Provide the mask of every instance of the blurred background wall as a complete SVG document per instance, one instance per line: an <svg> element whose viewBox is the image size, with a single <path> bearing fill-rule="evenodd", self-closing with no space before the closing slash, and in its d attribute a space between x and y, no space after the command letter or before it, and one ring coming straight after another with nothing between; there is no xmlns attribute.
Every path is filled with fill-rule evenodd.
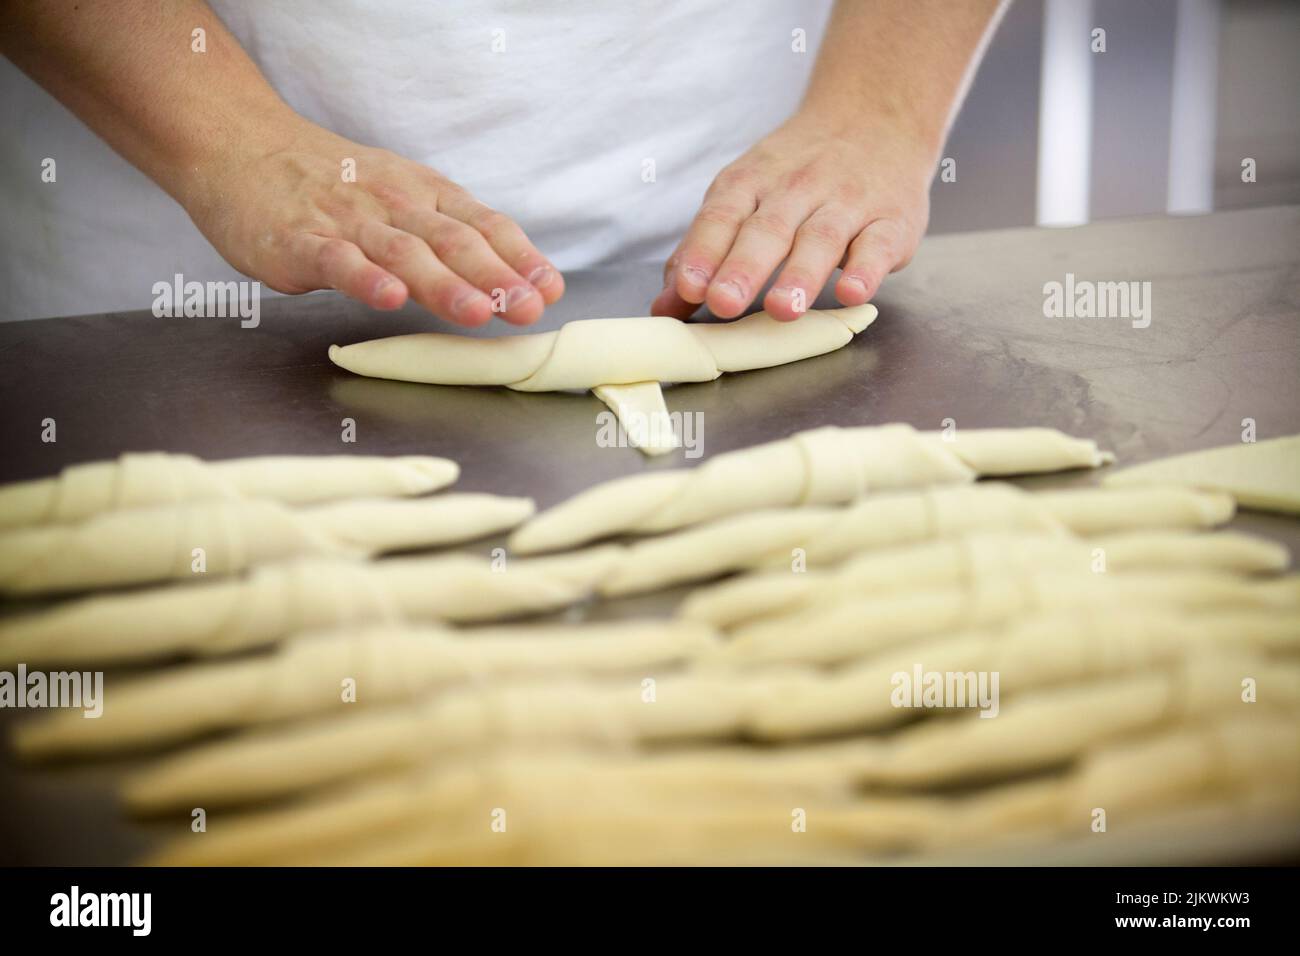
<svg viewBox="0 0 1300 956"><path fill-rule="evenodd" d="M1079 170L1084 170L1082 213L1068 221L1162 213L1170 209L1170 179L1204 170L1209 201L1215 209L1300 202L1300 3L1295 0L1017 0L1007 12L952 131L945 155L956 160L956 182L934 181L931 233L1027 225L1039 221L1040 178L1048 200L1076 192ZM1039 169L1042 92L1046 84L1059 81L1051 126L1062 125L1070 147L1084 141L1083 151L1067 149L1060 163ZM1242 160L1255 159L1256 183L1242 183ZM1105 29L1105 52L1091 52L1092 29ZM1079 63L1078 75L1050 75L1071 59ZM1052 46L1054 32L1065 48ZM1184 58L1175 68L1181 42Z"/></svg>

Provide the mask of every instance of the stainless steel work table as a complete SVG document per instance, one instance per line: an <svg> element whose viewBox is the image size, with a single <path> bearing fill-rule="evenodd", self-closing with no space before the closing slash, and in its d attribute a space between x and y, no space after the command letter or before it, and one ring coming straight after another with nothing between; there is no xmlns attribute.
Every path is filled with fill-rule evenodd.
<svg viewBox="0 0 1300 956"><path fill-rule="evenodd" d="M818 425L908 422L920 428L1047 425L1096 440L1128 465L1162 455L1240 441L1244 419L1254 419L1259 439L1300 431L1300 207L1276 207L1192 217L1110 221L1073 229L1022 229L930 237L907 270L889 279L876 301L882 314L875 324L840 352L796 364L666 389L670 410L702 413L705 457ZM329 344L448 327L413 308L390 314L369 312L332 294L263 300L259 327L245 330L237 318L159 318L140 312L1 324L0 481L51 475L64 465L140 450L184 451L211 458L270 453L442 454L458 460L464 469L457 489L533 496L543 508L605 478L684 463L681 453L650 461L633 449L598 447L596 415L605 408L592 395L520 393L367 380L333 367L325 356ZM122 765L17 769L7 751L0 756L0 863L103 863L124 861L145 845L151 831L120 821L107 789ZM643 314L661 284L657 264L569 274L565 300L548 310L539 329L577 318ZM1127 319L1045 318L1044 283L1065 281L1067 272L1084 281L1152 283L1152 321L1138 329ZM1165 846L1160 859L1259 859L1298 852L1271 832L1252 835L1246 822L1241 833L1181 852ZM1246 513L1234 523L1300 548L1300 522ZM1076 847L1049 859L1092 860L1093 849ZM42 419L57 421L57 443L41 442ZM356 444L341 443L342 419L356 420ZM1091 482L1092 474L1074 474L1035 483ZM631 603L637 611L666 607L661 597ZM476 334L511 334L515 329L496 323ZM0 711L0 725L17 718Z"/></svg>

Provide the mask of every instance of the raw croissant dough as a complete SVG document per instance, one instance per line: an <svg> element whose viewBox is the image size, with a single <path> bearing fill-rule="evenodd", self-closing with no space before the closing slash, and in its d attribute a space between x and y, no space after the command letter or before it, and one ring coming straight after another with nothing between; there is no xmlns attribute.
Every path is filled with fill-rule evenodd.
<svg viewBox="0 0 1300 956"><path fill-rule="evenodd" d="M522 391L584 390L610 384L711 381L722 374L789 363L839 349L876 319L877 311L872 305L832 310L811 310L794 322L779 322L764 311L724 324L690 324L666 317L597 319L568 322L557 331L482 339L441 333L418 333L330 348L330 359L340 366L361 375L405 381L452 385L503 386Z"/></svg>
<svg viewBox="0 0 1300 956"><path fill-rule="evenodd" d="M1116 486L1129 486L1149 484L1180 485L1230 493L1243 507L1300 515L1300 436L1291 436L1254 443L1245 443L1175 456L1124 469L1107 477L1106 482Z"/></svg>
<svg viewBox="0 0 1300 956"><path fill-rule="evenodd" d="M657 382L643 382L627 385L601 385L594 388L592 393L613 410L628 437L628 442L650 456L664 454L682 446L666 406L662 390Z"/></svg>
<svg viewBox="0 0 1300 956"><path fill-rule="evenodd" d="M763 699L807 688L812 675L805 673L735 676L719 673L657 679L657 699L651 704L642 699L642 674L602 681L561 678L515 683L496 682L435 692L405 705L379 707L284 728L274 728L192 748L158 762L129 783L123 796L134 809L153 810L181 805L200 793L205 807L289 794L373 771L407 768L442 755L460 755L511 742L559 743L589 741L615 746L654 740L707 740L730 735L746 713L762 706Z"/></svg>
<svg viewBox="0 0 1300 956"><path fill-rule="evenodd" d="M625 547L612 545L540 558L513 559L504 571L491 569L486 558L456 555L388 559L373 563L311 560L259 566L250 577L118 595L91 596L44 611L0 619L0 663L23 661L48 665L140 660L180 653L221 653L269 644L295 631L366 622L414 620L480 621L569 606L595 593L624 594L744 568L789 566L792 548L801 548L809 568L833 565L858 552L957 536L982 528L1019 529L1025 535L1065 536L1060 514L1080 533L1147 527L1196 528L1223 521L1232 513L1229 499L1181 489L1087 490L1032 495L1009 485L990 484L870 497L848 508L799 508L744 515ZM1129 562L1171 567L1192 566L1261 570L1275 567L1280 559L1275 545L1231 536L1205 543L1149 542ZM944 551L928 565L911 550L882 552L883 575L906 568L944 583L945 568L964 557ZM778 599L788 586L801 587L801 575L787 573L754 603ZM1126 550L1122 543L1113 559L1124 565Z"/></svg>
<svg viewBox="0 0 1300 956"><path fill-rule="evenodd" d="M0 618L0 668L22 662L43 667L137 662L184 654L213 655L258 648L299 632L383 622L424 621L475 622L564 608L591 594L598 579L608 574L618 556L611 547L510 562L505 572L494 568L487 556L457 554L389 558L372 562L308 559L257 567L247 577L80 598L48 610Z"/></svg>
<svg viewBox="0 0 1300 956"><path fill-rule="evenodd" d="M0 489L0 593L25 594L191 576L191 548L205 548L209 577L252 568L248 576L85 598L0 620L0 666L130 662L178 653L222 655L291 639L273 653L192 664L123 684L98 721L67 709L21 725L15 743L29 757L165 745L217 730L247 731L170 757L131 779L124 797L138 811L217 806L319 790L310 803L224 820L217 837L174 842L155 862L363 863L856 861L861 853L957 847L1024 834L1026 827L1077 833L1092 807L1105 806L1115 826L1200 799L1300 801L1300 576L1252 577L1286 568L1286 550L1246 535L1194 533L1230 519L1233 499L1185 485L1241 492L1245 504L1295 510L1294 439L1223 451L1224 467L1153 471L1176 486L1032 493L975 478L1099 465L1110 459L1093 444L1044 429L919 433L906 426L819 430L714 458L692 470L651 473L596 486L518 529L517 551L543 551L619 533L676 534L495 566L487 556L462 554L361 561L359 556L465 540L513 527L532 513L531 501L479 495L319 504L345 497L422 495L455 479L455 464L438 459L251 459L205 464L186 456L138 455L69 469L57 478ZM507 385L524 390L590 386L625 419L667 415L656 375L577 385L614 336L629 376L648 368L725 371L820 353L853 336L836 314L821 314L800 334L771 321L673 329L579 328L502 345L455 338L448 352L366 342L355 354L471 377L527 369ZM740 569L759 569L691 596L675 620L451 630L435 621L477 621L563 607L595 593L625 594ZM1000 674L999 719L894 707L893 676L921 664L926 671ZM491 834L483 821L492 806L510 806L510 834ZM790 836L792 806L809 810L809 833ZM970 796L938 796L930 788L992 783ZM1242 676L1259 681L1259 703L1242 705ZM871 737L809 745L810 738L870 731ZM695 344L653 355L680 332ZM341 681L356 680L356 704L342 702ZM1264 474L1232 460L1275 461ZM766 747L716 746L741 737ZM786 570L798 549L806 571Z"/></svg>
<svg viewBox="0 0 1300 956"><path fill-rule="evenodd" d="M167 744L211 730L260 726L313 715L337 715L362 705L391 704L423 696L436 688L506 677L535 679L549 675L661 674L715 655L717 635L707 627L679 622L633 621L614 624L505 627L465 634L431 629L371 628L365 632L306 635L280 647L274 655L194 665L117 686L111 711L90 722L71 709L20 726L15 747L24 756L85 753ZM1037 688L1171 666L1184 658L1299 652L1300 612L1244 610L1192 614L1166 607L1155 611L1046 612L1026 617L1007 628L964 631L867 658L831 672L808 677L800 693L770 699L750 715L744 730L762 739L781 740L888 727L916 716L891 704L891 676L922 661L928 671L999 671L1003 696ZM342 703L339 683L348 676L356 681L356 703ZM765 678L739 675L736 686Z"/></svg>
<svg viewBox="0 0 1300 956"><path fill-rule="evenodd" d="M695 673L659 679L654 703L642 699L640 679L530 682L448 690L402 707L387 707L208 744L167 759L134 777L123 792L127 803L141 812L188 805L226 805L295 793L377 772L413 768L442 755L466 754L482 747L545 742L621 746L637 743L698 742L762 733L768 701L818 694L823 679L808 671L745 674ZM1241 675L1257 675L1273 689L1255 706L1300 718L1300 666L1225 651L1204 656L1181 656L1169 669L1027 693L1003 704L998 717L927 721L866 745L875 756L863 771L866 782L919 786L1049 766L1123 734L1177 724L1211 723L1241 706Z"/></svg>
<svg viewBox="0 0 1300 956"><path fill-rule="evenodd" d="M1300 576L1256 582L1233 575L1204 571L1129 571L1100 575L1085 571L1058 572L1049 570L1028 575L984 574L971 585L919 589L896 595L858 597L843 595L778 615L765 616L735 628L717 655L728 666L769 666L789 662L831 664L882 651L907 641L971 627L1006 625L1018 616L1053 609L1083 608L1111 603L1131 608L1238 609L1275 609L1288 612L1300 607Z"/></svg>
<svg viewBox="0 0 1300 956"><path fill-rule="evenodd" d="M530 520L511 537L510 547L521 554L571 547L605 536L627 533L644 534L669 531L711 519L759 509L805 505L839 505L869 493L942 484L970 483L980 474L1051 471L1100 465L1111 459L1090 441L1073 438L1051 429L973 430L959 432L959 440L950 442L937 435L919 434L906 424L855 428L828 427L797 433L785 439L711 457L694 469L650 472L616 479L593 487Z"/></svg>
<svg viewBox="0 0 1300 956"><path fill-rule="evenodd" d="M1044 570L1098 574L1098 548L1104 558L1104 570L1202 569L1249 573L1279 572L1286 569L1290 556L1284 547L1261 538L1229 532L1203 534L1178 531L1135 531L1125 534L1085 541L1061 535L1026 533L987 532L880 551L868 551L831 570L808 569L795 574L791 569L755 572L693 591L679 608L679 615L725 628L750 620L855 596L894 595L913 590L954 585L971 586L977 578L991 574L1022 575Z"/></svg>
<svg viewBox="0 0 1300 956"><path fill-rule="evenodd" d="M682 864L802 860L861 862L860 853L942 848L994 841L1036 825L1063 835L1077 832L1094 807L1106 806L1111 829L1207 799L1242 801L1266 792L1294 812L1300 801L1300 728L1284 717L1228 720L1214 727L1181 727L1123 743L1090 748L1069 772L1026 783L1010 783L955 798L908 794L859 797L854 791L873 753L859 741L763 751L736 746L657 754L600 755L587 751L507 752L496 757L436 766L324 795L286 808L252 811L229 819L204 839L178 838L149 859L153 865L289 865L315 863L437 864L460 863L642 864L655 859ZM528 821L502 834L482 828L483 807L509 806L513 821ZM805 807L811 826L793 844L787 823L791 806ZM713 813L715 807L730 807L737 816Z"/></svg>
<svg viewBox="0 0 1300 956"><path fill-rule="evenodd" d="M664 405L659 382L708 382L725 373L782 365L841 349L877 317L877 308L868 304L835 310L811 310L794 322L780 322L764 311L724 324L688 324L665 316L571 321L556 331L486 339L437 333L420 333L369 341L347 346L331 346L328 357L341 368L371 377L445 385L505 386L519 391L593 390L622 418L628 410L656 412ZM642 450L657 454L675 447L663 440ZM634 392L616 386L635 386Z"/></svg>
<svg viewBox="0 0 1300 956"><path fill-rule="evenodd" d="M505 804L514 809L535 803L513 798L543 794L554 781L580 782L582 791L609 794L608 807L636 805L620 799L622 792L608 793L611 781L633 784L647 807L670 813L666 800L678 797L701 799L723 795L734 802L758 796L792 798L796 795L826 797L847 792L858 759L856 750L840 744L819 744L782 751L758 753L742 747L719 747L655 754L602 753L565 747L482 755L461 761L441 761L420 770L320 796L295 805L226 816L220 832L213 829L210 840L177 839L148 861L155 865L255 865L279 860L300 859L328 845L363 843L400 829L438 827L449 836L458 817L480 809L488 799L495 807L501 800L487 795L509 782L512 796ZM475 863L492 859L491 854L475 853Z"/></svg>
<svg viewBox="0 0 1300 956"><path fill-rule="evenodd" d="M196 578L194 549L203 549L205 575L216 577L240 571L251 566L300 555L364 555L471 540L512 528L534 512L533 500L480 494L449 494L414 500L359 500L292 509L277 502L253 499L224 500L101 513L80 524L26 528L0 533L0 594L27 595Z"/></svg>
<svg viewBox="0 0 1300 956"><path fill-rule="evenodd" d="M631 673L658 672L704 654L717 638L709 626L669 619L574 625L524 625L457 633L440 627L381 626L303 635L278 647L274 654L186 666L115 686L111 707L97 720L85 720L79 710L64 710L20 726L14 742L19 751L28 755L108 750L169 743L215 730L258 725L418 697L438 687L516 675ZM355 699L345 702L340 688L344 679L354 680Z"/></svg>
<svg viewBox="0 0 1300 956"><path fill-rule="evenodd" d="M66 468L56 477L0 486L0 530L31 525L78 522L103 512L207 500L246 498L266 498L297 506L347 498L416 496L437 490L453 483L460 472L455 462L442 458L413 456L390 458L366 456L266 456L207 462L189 455L152 452L123 454L118 460L87 463Z"/></svg>
<svg viewBox="0 0 1300 956"><path fill-rule="evenodd" d="M830 672L819 684L817 692L772 699L755 718L748 732L766 740L785 740L849 732L875 731L916 719L916 710L896 707L891 698L896 673L911 674L918 663L929 673L999 673L999 696L1010 699L1031 690L1161 669L1186 659L1209 658L1247 660L1300 653L1300 607L1285 611L1261 609L1192 611L1177 608L1092 610L1078 607L1034 613L1002 626L944 632L858 659Z"/></svg>
<svg viewBox="0 0 1300 956"><path fill-rule="evenodd" d="M601 584L601 593L608 596L642 592L683 581L704 579L731 570L768 566L790 567L796 556L808 567L833 565L861 552L954 537L980 530L1049 534L1071 531L1084 535L1134 529L1200 528L1222 523L1232 516L1231 498L1182 489L1082 490L1030 494L1012 485L990 482L982 484L868 496L846 508L822 507L775 509L737 516L634 543Z"/></svg>

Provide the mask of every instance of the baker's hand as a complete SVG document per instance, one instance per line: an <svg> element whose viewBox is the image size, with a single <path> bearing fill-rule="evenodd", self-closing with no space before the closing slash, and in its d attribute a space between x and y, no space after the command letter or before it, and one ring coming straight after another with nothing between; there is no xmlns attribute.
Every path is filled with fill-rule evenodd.
<svg viewBox="0 0 1300 956"><path fill-rule="evenodd" d="M838 301L847 307L869 301L886 275L906 265L925 231L929 212L928 189L933 160L901 134L844 133L798 114L724 169L712 183L689 231L665 266L665 287L651 306L653 314L687 318L703 302L714 314L728 319L742 313L781 264L785 263L762 306L780 320L794 319L810 307L838 265L844 269L834 288Z"/></svg>
<svg viewBox="0 0 1300 956"><path fill-rule="evenodd" d="M293 294L331 287L376 309L394 309L411 298L441 318L466 326L480 326L496 315L521 326L532 323L564 293L564 281L512 220L477 201L463 189L431 169L382 149L364 147L305 121L269 133L264 145L241 144L236 152L195 171L193 187L181 199L198 227L232 266L276 290Z"/></svg>

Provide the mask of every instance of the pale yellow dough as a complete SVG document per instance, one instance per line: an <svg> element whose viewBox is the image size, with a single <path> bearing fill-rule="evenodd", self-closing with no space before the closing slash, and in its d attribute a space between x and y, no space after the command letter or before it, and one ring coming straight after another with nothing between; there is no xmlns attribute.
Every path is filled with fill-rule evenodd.
<svg viewBox="0 0 1300 956"><path fill-rule="evenodd" d="M796 322L782 323L763 311L726 324L689 324L667 317L594 319L569 322L557 331L492 338L477 338L439 333L419 333L330 348L332 362L357 374L406 381L452 385L505 386L519 391L586 390L602 385L647 382L693 382L715 380L720 374L789 363L839 349L876 319L876 307L865 305L837 310L811 310Z"/></svg>
<svg viewBox="0 0 1300 956"><path fill-rule="evenodd" d="M857 863L874 854L925 853L1085 835L1095 807L1122 840L1137 821L1212 802L1238 820L1264 807L1300 820L1300 575L1289 574L1286 548L1218 527L1243 505L1300 513L1296 468L1300 437L1199 453L1120 472L1104 488L1035 492L979 478L1102 466L1112 459L1092 442L1047 429L922 431L896 426L821 428L675 470L657 470L599 485L535 518L530 499L448 494L406 501L454 480L457 466L442 459L264 458L212 463L157 453L69 468L55 478L0 488L0 594L21 596L164 580L188 583L81 597L0 619L0 669L119 665L184 655L201 659L128 678L114 671L101 718L62 708L19 723L9 743L24 758L108 754L191 743L129 775L121 796L128 809L186 819L194 806L223 811L212 832L173 840L148 862L173 864L586 864ZM664 319L601 320L499 341L423 335L330 350L340 364L529 390L591 388L624 420L658 420L647 454L679 447L659 385L816 355L842 345L875 317L870 308L812 314L789 326L759 315L730 325L695 326ZM695 590L669 619L573 620L462 627L737 572L740 577ZM899 706L896 678L926 672L974 684L996 673L997 699L936 707ZM619 534L652 536L538 558L493 552L374 557L512 530L515 551L549 551ZM505 833L489 826L498 807L510 813ZM807 815L807 832L791 832L794 808ZM202 548L207 571L193 571L194 548Z"/></svg>
<svg viewBox="0 0 1300 956"><path fill-rule="evenodd" d="M644 701L640 678L506 683L445 691L404 706L382 708L208 744L167 759L132 778L123 794L131 807L151 811L186 805L227 805L292 794L381 772L414 768L433 760L505 745L580 744L619 748L634 744L699 743L746 735L780 737L766 713L769 701L817 696L827 680L814 672L787 670L763 673L692 673L660 679L655 703ZM1272 693L1260 696L1259 711L1300 717L1300 665L1261 659L1229 649L1210 653L1203 645L1199 654L1176 655L1167 666L1135 676L1116 676L1048 690L1031 690L1003 703L997 719L983 720L971 712L951 720L931 720L868 744L875 757L862 771L862 781L919 787L997 772L1007 773L1051 766L1125 734L1184 724L1210 724L1240 711L1242 674L1263 675Z"/></svg>
<svg viewBox="0 0 1300 956"><path fill-rule="evenodd" d="M257 648L277 642L297 632L401 622L479 622L562 608L586 598L619 558L614 548L599 548L571 554L511 560L505 568L495 567L488 555L458 554L394 557L375 561L304 559L259 566L247 576L87 597L64 602L51 609L0 618L0 668L23 662L44 667L138 662L180 655L217 655Z"/></svg>
<svg viewBox="0 0 1300 956"><path fill-rule="evenodd" d="M670 619L605 623L503 626L466 632L431 626L376 626L301 635L279 646L273 654L194 664L115 685L111 707L97 720L85 720L79 710L63 710L23 725L14 739L18 752L31 755L114 750L164 744L215 730L270 724L309 716L342 714L352 710L414 698L441 687L509 677L572 674L657 673L708 652L717 638L711 627ZM353 681L354 696L346 700L342 690L344 680Z"/></svg>
<svg viewBox="0 0 1300 956"><path fill-rule="evenodd" d="M301 555L358 556L468 541L512 528L534 512L532 499L476 494L450 494L412 500L358 500L294 509L272 501L253 499L222 500L101 513L80 524L31 527L0 533L0 594L30 595L158 582L166 580L199 580L231 574L256 565Z"/></svg>
<svg viewBox="0 0 1300 956"><path fill-rule="evenodd" d="M1028 493L1010 484L984 482L974 485L866 496L848 507L813 507L773 509L735 516L634 543L600 587L601 593L612 596L647 591L684 581L703 579L740 568L775 567L823 567L839 563L852 555L931 540L948 539L978 531L1016 533L1090 535L1138 529L1204 528L1224 522L1233 514L1231 498L1183 489L1086 489L1049 493Z"/></svg>
<svg viewBox="0 0 1300 956"><path fill-rule="evenodd" d="M503 386L520 391L593 390L621 417L628 411L657 410L664 404L659 382L709 382L722 374L781 365L823 354L843 347L877 318L876 307L869 304L833 310L811 310L794 322L780 322L764 311L727 323L687 323L661 316L571 321L556 331L480 339L441 333L418 333L329 348L330 361L352 372L371 377L444 385ZM661 440L642 448L653 455L673 448ZM631 393L621 386L637 386Z"/></svg>
<svg viewBox="0 0 1300 956"><path fill-rule="evenodd" d="M1225 804L1237 815L1266 805L1295 814L1300 806L1300 727L1286 715L1227 718L1214 726L1183 726L1089 747L1069 770L1026 782L1006 782L968 795L863 794L857 785L868 777L877 750L867 739L770 750L733 746L649 754L601 754L575 749L511 750L489 758L439 763L350 788L324 792L305 802L226 817L220 831L172 839L147 861L155 865L302 865L307 864L469 865L592 864L860 863L872 854L949 849L1019 837L1030 827L1047 836L1074 836L1091 821L1093 808L1106 807L1110 832L1128 834L1137 822L1208 801ZM528 823L499 833L481 825L485 807L510 807L511 819ZM790 834L790 808L802 807L809 823L806 833Z"/></svg>
<svg viewBox="0 0 1300 956"><path fill-rule="evenodd" d="M810 567L797 573L789 569L754 571L714 585L696 588L678 609L680 615L727 629L747 621L841 600L847 597L887 596L951 585L972 586L976 581L992 576L1024 576L1048 570L1089 576L1104 573L1154 569L1215 570L1249 574L1278 572L1286 569L1290 555L1284 547L1268 540L1231 532L1135 531L1086 541L1060 534L995 531L937 540L904 547L869 550L829 568Z"/></svg>
<svg viewBox="0 0 1300 956"><path fill-rule="evenodd" d="M58 476L0 486L0 530L33 525L74 523L108 511L210 500L245 498L266 498L297 506L350 498L413 496L435 491L454 482L460 472L455 462L443 458L414 456L388 458L372 456L265 456L206 462L189 455L147 452L125 454L116 460L86 463L67 467Z"/></svg>
<svg viewBox="0 0 1300 956"><path fill-rule="evenodd" d="M1103 546L1115 568L1194 568L1254 571L1278 569L1286 556L1275 544L1233 535L1204 539L1151 536L1080 543L1067 534L1208 527L1231 516L1231 501L1221 496L1180 489L1083 490L1035 495L998 482L869 497L847 508L790 508L741 515L626 546L611 545L539 558L514 559L495 569L487 556L453 555L388 559L376 562L304 560L262 565L246 578L80 599L49 610L0 619L0 663L23 661L47 664L143 660L170 654L213 654L274 643L294 631L375 621L481 621L567 606L597 593L617 596L742 569L782 567L781 575L760 577L758 588L745 597L746 579L734 584L748 616L792 610L790 602L822 579L815 569L834 566L857 554L845 580L918 585L956 583L972 560L1004 568L1026 565L1006 549L1031 547L1058 568L1066 560L1092 578L1093 549ZM350 527L351 505L328 506L311 527L328 535L321 547L425 540L471 537L489 527L476 523L494 516L467 511L448 519L435 498L402 505L389 526L365 506L363 528ZM980 530L991 535L977 560L952 541ZM734 602L724 590L715 611L727 624ZM809 571L800 575L789 571L795 549ZM88 576L96 567L83 558L70 569ZM408 510L419 504L425 524L410 524ZM511 499L503 499L505 521L516 520ZM109 561L100 570L120 578L124 570ZM55 554L81 554L83 544ZM896 549L922 542L936 542L928 547ZM133 523L121 513L111 523ZM452 512L461 496L449 496ZM265 544L283 537L267 534Z"/></svg>
<svg viewBox="0 0 1300 956"><path fill-rule="evenodd" d="M656 382L643 382L626 385L601 385L594 388L593 393L610 407L621 424L629 442L651 456L662 455L680 447L682 443L676 432L665 402L662 390Z"/></svg>
<svg viewBox="0 0 1300 956"><path fill-rule="evenodd" d="M987 573L970 585L939 586L886 595L837 594L783 614L770 614L737 627L719 651L720 662L730 667L766 667L794 663L834 664L889 649L917 639L973 627L1005 627L1022 615L1056 610L1081 612L1092 606L1120 605L1132 609L1271 610L1289 615L1300 608L1300 577L1294 576L1258 581L1216 571L1139 570L1098 575L1086 570L1057 571L1049 569L1026 575Z"/></svg>
<svg viewBox="0 0 1300 956"><path fill-rule="evenodd" d="M1110 459L1092 441L1074 438L1050 429L966 430L955 443L921 433L904 424L854 428L826 427L800 432L780 440L714 456L695 468L638 474L599 484L536 516L511 536L511 549L525 553L570 547L610 535L659 533L746 511L807 505L839 505L873 492L973 482L981 473L1042 472L1099 466Z"/></svg>
<svg viewBox="0 0 1300 956"><path fill-rule="evenodd" d="M1187 486L1231 494L1242 507L1300 515L1300 436L1290 436L1253 443L1243 443L1179 455L1120 470L1107 477L1105 483L1119 487L1155 484Z"/></svg>

